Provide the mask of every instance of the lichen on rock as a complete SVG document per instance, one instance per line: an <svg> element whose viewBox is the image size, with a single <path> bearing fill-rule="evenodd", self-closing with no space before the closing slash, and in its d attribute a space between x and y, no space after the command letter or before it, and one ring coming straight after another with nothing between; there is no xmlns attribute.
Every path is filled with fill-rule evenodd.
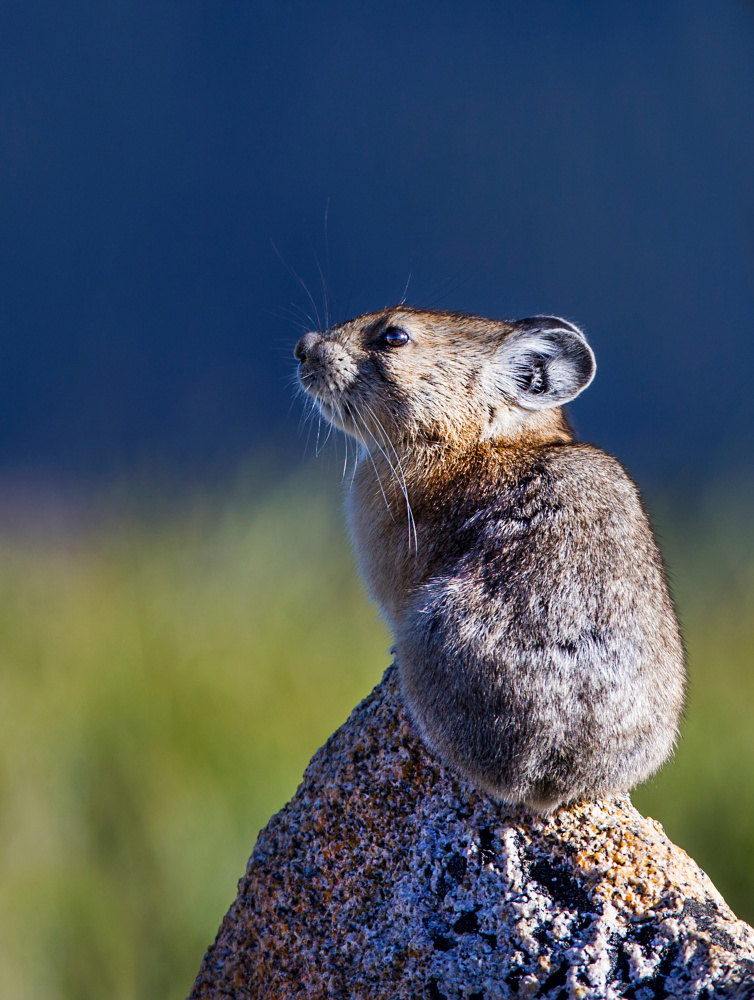
<svg viewBox="0 0 754 1000"><path fill-rule="evenodd" d="M707 876L667 838L659 824L638 814L627 797L574 805L543 818L490 799L443 766L423 745L402 705L396 670L391 666L380 684L314 757L293 800L261 832L236 898L202 964L190 998L231 997L236 1000L336 998L340 1000L505 1000L516 997L568 1000L754 998L754 930L734 916Z"/></svg>

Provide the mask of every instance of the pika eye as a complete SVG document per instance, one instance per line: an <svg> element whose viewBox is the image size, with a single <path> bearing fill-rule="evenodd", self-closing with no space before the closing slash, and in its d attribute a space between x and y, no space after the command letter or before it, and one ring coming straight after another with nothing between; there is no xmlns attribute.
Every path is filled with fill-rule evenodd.
<svg viewBox="0 0 754 1000"><path fill-rule="evenodd" d="M382 334L380 338L380 342L390 347L399 347L405 345L410 339L409 334L402 328L391 326L386 329Z"/></svg>

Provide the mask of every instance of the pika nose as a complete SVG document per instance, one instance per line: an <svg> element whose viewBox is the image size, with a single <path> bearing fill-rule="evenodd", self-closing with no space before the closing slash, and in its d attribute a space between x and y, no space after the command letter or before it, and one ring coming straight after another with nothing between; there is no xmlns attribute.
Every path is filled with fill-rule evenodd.
<svg viewBox="0 0 754 1000"><path fill-rule="evenodd" d="M298 342L294 350L294 357L300 362L304 362L311 356L314 351L315 346L319 338L317 333L310 332L304 335Z"/></svg>

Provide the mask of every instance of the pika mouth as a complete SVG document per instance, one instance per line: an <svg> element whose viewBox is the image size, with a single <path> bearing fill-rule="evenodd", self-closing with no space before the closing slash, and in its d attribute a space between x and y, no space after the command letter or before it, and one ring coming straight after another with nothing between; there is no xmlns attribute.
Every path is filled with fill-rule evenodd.
<svg viewBox="0 0 754 1000"><path fill-rule="evenodd" d="M321 364L314 364L303 362L298 370L298 381L305 394L313 400L322 416L332 425L350 435L360 438L358 427L359 421L355 414L352 402L347 398L348 392L347 387L338 386L338 373L334 373Z"/></svg>
<svg viewBox="0 0 754 1000"><path fill-rule="evenodd" d="M306 370L298 370L298 380L305 393L314 399L320 408L327 408L329 413L336 412L342 404L342 391L337 384L337 376L333 377L333 373L320 365Z"/></svg>
<svg viewBox="0 0 754 1000"><path fill-rule="evenodd" d="M353 418L351 407L347 401L341 400L337 402L332 399L328 400L320 397L315 397L315 402L323 417L336 428L350 435L359 437L357 425Z"/></svg>
<svg viewBox="0 0 754 1000"><path fill-rule="evenodd" d="M335 400L336 395L331 387L321 376L321 372L313 372L308 374L299 372L299 382L306 395L312 399L323 416L330 422L340 426L337 416L340 409Z"/></svg>
<svg viewBox="0 0 754 1000"><path fill-rule="evenodd" d="M304 372L299 371L298 376L299 383L304 392L309 396L321 407L326 407L330 410L334 409L333 402L336 396L331 383L326 374L320 369Z"/></svg>

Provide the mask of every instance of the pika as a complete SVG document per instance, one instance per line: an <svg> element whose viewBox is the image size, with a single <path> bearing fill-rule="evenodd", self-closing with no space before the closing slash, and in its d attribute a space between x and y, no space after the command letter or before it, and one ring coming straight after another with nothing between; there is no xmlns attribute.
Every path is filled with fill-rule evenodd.
<svg viewBox="0 0 754 1000"><path fill-rule="evenodd" d="M575 437L563 407L591 383L596 369L593 352L580 328L558 317L537 316L512 322L402 306L368 314L301 338L295 349L300 383L327 420L360 443L360 452L347 502L347 516L361 575L392 631L403 698L425 742L450 766L497 799L546 813L568 802L626 792L650 776L672 754L683 704L685 675L683 646L660 555L637 488L616 459Z"/></svg>

